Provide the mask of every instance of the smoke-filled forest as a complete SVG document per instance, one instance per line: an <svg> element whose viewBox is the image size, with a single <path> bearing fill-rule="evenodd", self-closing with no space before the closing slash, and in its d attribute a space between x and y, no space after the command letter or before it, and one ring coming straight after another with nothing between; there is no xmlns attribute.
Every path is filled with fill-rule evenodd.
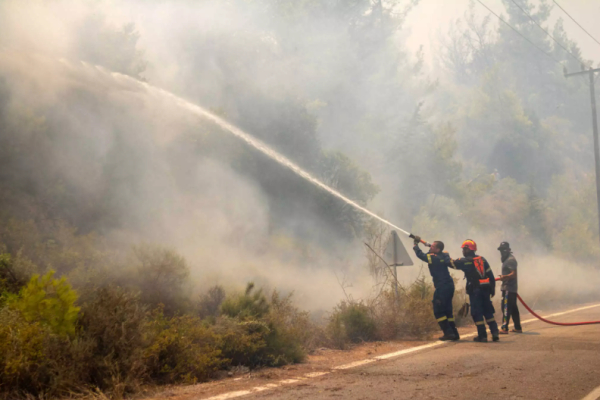
<svg viewBox="0 0 600 400"><path fill-rule="evenodd" d="M405 22L420 5L419 0L326 0L292 1L262 0L31 2L7 0L0 3L0 386L3 398L76 396L102 392L119 399L155 385L204 381L235 366L275 366L300 361L317 346L345 347L351 342L428 336L437 328L431 312L432 285L424 264L398 268L402 301L396 302L388 270L362 244L383 250L390 228L308 181L189 107L195 104L246 132L335 190L400 227L430 240L443 240L452 257L460 256L460 242L471 237L499 274L498 243L508 240L519 260L523 293L542 303L587 301L598 288L599 238L588 76L565 78L564 73L598 66L598 60L586 60L561 19L550 21L551 1L503 0L502 22L473 3L446 30L438 32L430 66L423 51L409 51Z"/></svg>

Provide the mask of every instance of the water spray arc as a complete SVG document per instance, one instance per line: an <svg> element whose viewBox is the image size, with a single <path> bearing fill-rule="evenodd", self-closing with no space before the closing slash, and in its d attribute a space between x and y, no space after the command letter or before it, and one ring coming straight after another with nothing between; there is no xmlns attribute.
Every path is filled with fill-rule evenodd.
<svg viewBox="0 0 600 400"><path fill-rule="evenodd" d="M174 94L165 90L122 74L108 71L100 67L95 67L96 69L121 80L127 80L132 84L139 85L147 90L168 98L179 106L195 114L211 121L232 134L242 140L250 146L289 169L312 184L318 187L332 195L342 200L356 209L373 218L407 235L411 235L408 231L404 230L343 195L334 189L325 184L284 156L244 131L205 109Z"/></svg>
<svg viewBox="0 0 600 400"><path fill-rule="evenodd" d="M381 222L408 235L411 234L379 216L328 186L307 172L287 158L252 136L226 121L201 107L185 100L167 91L152 86L144 82L139 82L150 90L158 91L163 95L169 97L180 106L213 122L242 140L255 149L259 151L292 171L312 184L324 190L334 196L342 200L360 211Z"/></svg>
<svg viewBox="0 0 600 400"><path fill-rule="evenodd" d="M107 78L127 91L131 88L141 89L148 93L170 101L181 108L195 115L208 120L240 139L250 146L293 172L315 186L323 190L370 217L385 224L398 231L412 237L410 233L355 202L316 178L286 157L246 132L200 106L182 98L166 90L126 75L108 70L100 66L92 65L82 61L74 62L63 58L56 60L50 59L44 56L37 55L34 60L28 60L24 62L34 62L40 59L59 64L75 73L84 74L100 74L102 78ZM8 56L13 59L24 56L19 52L11 51L0 47L0 54Z"/></svg>

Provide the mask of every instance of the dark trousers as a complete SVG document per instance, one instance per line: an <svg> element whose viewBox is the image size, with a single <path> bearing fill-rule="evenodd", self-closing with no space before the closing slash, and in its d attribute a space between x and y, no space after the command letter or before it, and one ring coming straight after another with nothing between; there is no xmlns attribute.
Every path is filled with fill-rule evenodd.
<svg viewBox="0 0 600 400"><path fill-rule="evenodd" d="M435 289L433 297L433 309L434 315L438 322L448 319L450 322L454 321L453 310L453 306L452 302L454 294L455 289L453 284L447 284L439 286Z"/></svg>
<svg viewBox="0 0 600 400"><path fill-rule="evenodd" d="M446 284L436 287L435 289L432 302L434 315L437 321L445 335L454 335L458 338L458 332L456 328L455 321L453 314L453 306L452 302L455 289L453 284Z"/></svg>
<svg viewBox="0 0 600 400"><path fill-rule="evenodd" d="M502 300L501 304L502 306L503 322L502 327L504 330L508 330L508 326L510 322L511 317L513 318L513 322L515 330L521 330L520 317L519 310L517 304L517 293L514 292L502 291Z"/></svg>
<svg viewBox="0 0 600 400"><path fill-rule="evenodd" d="M493 336L498 336L498 326L495 320L494 315L495 311L490 296L490 289L480 287L472 288L470 295L469 293L471 308L471 313L480 337L486 337L487 335L485 325L487 323Z"/></svg>

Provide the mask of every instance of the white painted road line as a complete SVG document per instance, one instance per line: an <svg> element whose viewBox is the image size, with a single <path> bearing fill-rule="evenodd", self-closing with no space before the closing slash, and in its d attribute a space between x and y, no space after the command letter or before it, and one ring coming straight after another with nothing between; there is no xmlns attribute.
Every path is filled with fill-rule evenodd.
<svg viewBox="0 0 600 400"><path fill-rule="evenodd" d="M333 370L343 370L353 368L371 363L376 361L376 358L369 358L371 359L366 359L357 361L350 363L334 367L333 366Z"/></svg>
<svg viewBox="0 0 600 400"><path fill-rule="evenodd" d="M599 386L582 399L583 400L595 400L600 399L600 386Z"/></svg>
<svg viewBox="0 0 600 400"><path fill-rule="evenodd" d="M226 393L203 399L204 400L226 400L264 391L270 389L279 387L283 385L296 383L301 381L326 375L334 372L338 370L344 370L353 368L379 361L388 359L434 347L441 346L452 342L435 341L434 342L374 357L334 367L329 371L308 373L302 376L279 381L279 382L256 387L247 390L243 390ZM566 311L543 316L545 319L598 307L600 304L586 306ZM582 400L596 400L600 398L600 387L598 387ZM461 335L461 338L473 337L477 335L477 331L465 335ZM521 324L531 323L539 319L533 318L521 322Z"/></svg>

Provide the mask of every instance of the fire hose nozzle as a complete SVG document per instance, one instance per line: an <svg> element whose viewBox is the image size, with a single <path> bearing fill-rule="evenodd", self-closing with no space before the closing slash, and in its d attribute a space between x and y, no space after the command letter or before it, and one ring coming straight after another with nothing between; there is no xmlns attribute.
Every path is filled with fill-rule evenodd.
<svg viewBox="0 0 600 400"><path fill-rule="evenodd" d="M420 242L424 245L428 247L431 247L431 244L422 239L420 239ZM415 235L411 233L410 235L409 233L409 238L414 239L415 239Z"/></svg>

